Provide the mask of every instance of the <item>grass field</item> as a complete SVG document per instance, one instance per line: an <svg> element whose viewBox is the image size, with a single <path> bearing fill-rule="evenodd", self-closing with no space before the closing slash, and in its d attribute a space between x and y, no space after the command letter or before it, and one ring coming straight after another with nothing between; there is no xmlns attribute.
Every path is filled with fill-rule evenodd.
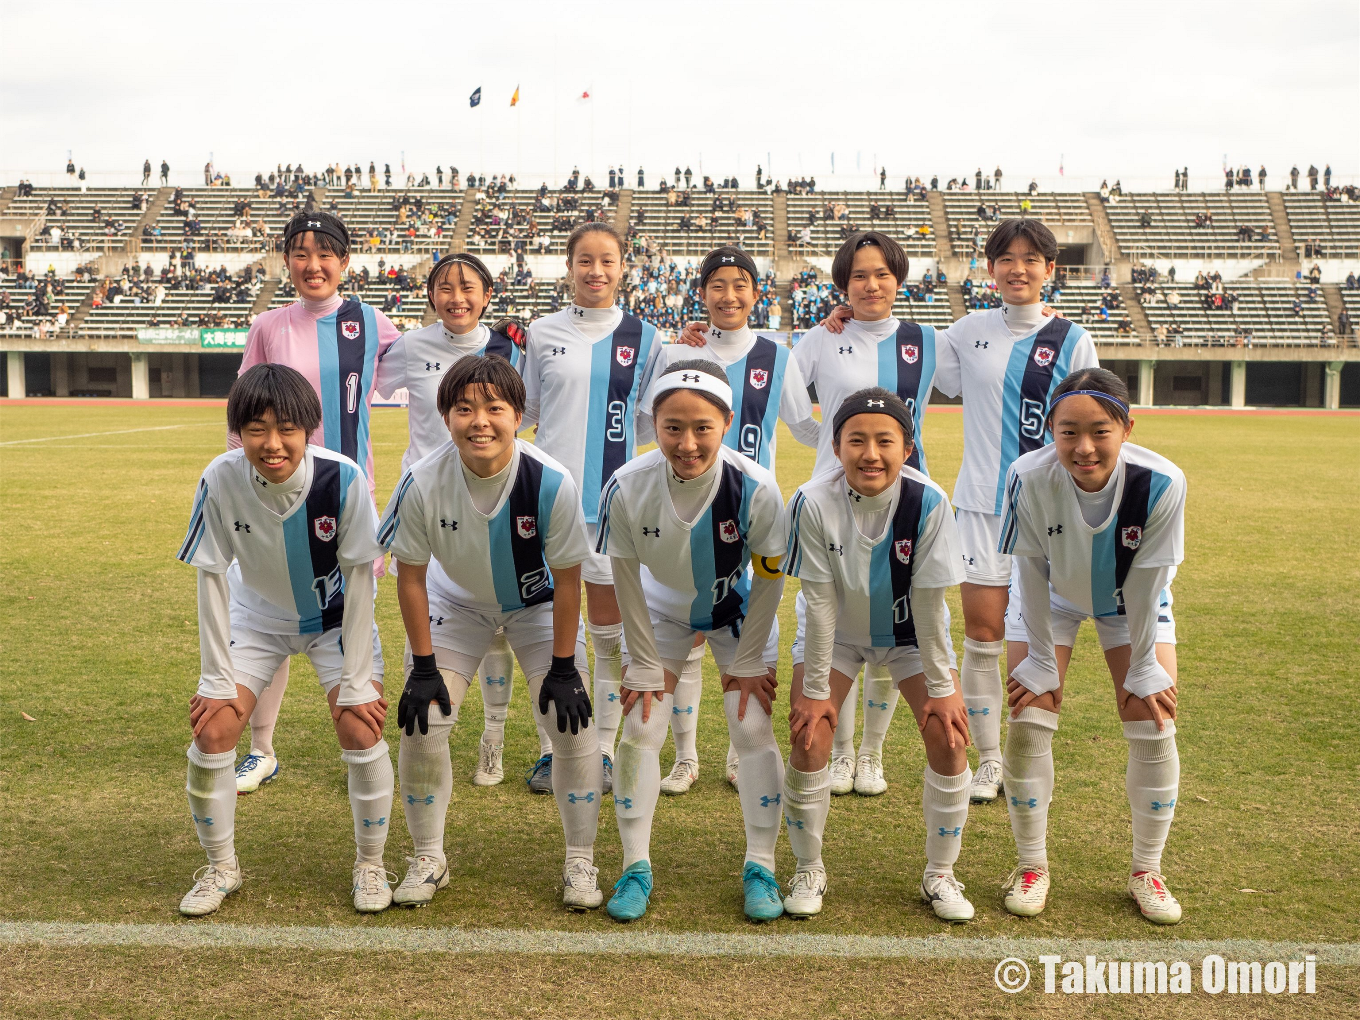
<svg viewBox="0 0 1360 1020"><path fill-rule="evenodd" d="M923 860L920 740L903 706L885 745L886 796L835 799L827 831L828 907L818 919L773 924L773 933L1171 941L1238 939L1348 943L1360 942L1360 692L1360 527L1360 416L1147 415L1138 420L1134 438L1180 464L1190 480L1186 562L1175 582L1179 642L1181 793L1164 865L1187 918L1171 931L1146 925L1123 892L1130 842L1124 775L1126 751L1093 631L1083 629L1054 746L1058 783L1049 824L1054 890L1045 914L1027 923L1005 913L998 894L1015 852L1003 805L974 807L957 871L979 911L975 923L946 930L914 896ZM184 803L186 705L199 671L193 571L173 561L201 469L224 445L220 406L30 406L0 405L0 922L131 922L183 926L175 907L202 859ZM25 945L0 952L0 1015L247 1015L270 1003L269 1015L599 1015L774 1015L783 1009L783 983L802 974L811 1009L833 1015L989 1015L1132 1009L996 992L987 960L853 960L510 955L472 958L289 950L267 958L248 951ZM552 798L531 796L518 777L538 753L524 686L518 684L507 734L507 782L487 791L472 787L481 703L471 697L452 740L455 782L446 846L454 880L427 910L358 918L350 907L348 879L353 850L344 771L311 666L298 660L275 740L284 768L279 781L238 804L236 841L248 883L214 918L196 924L352 926L363 931L446 926L618 933L604 912L578 917L559 908L560 830ZM657 886L648 916L627 932L752 932L741 914L742 826L737 798L721 777L726 738L720 698L710 686L699 723L701 778L687 797L661 800L652 839ZM1278 1015L1312 1006L1332 1015L1360 1015L1360 976L1354 968L1324 968L1316 999L1146 1001L1136 1015ZM945 409L930 413L924 431L935 473L950 489L961 452L961 416ZM404 411L373 414L380 504L394 485L405 440ZM393 581L381 581L377 611L391 677L398 676L402 635ZM597 855L602 887L618 878L621 856L611 805L604 806ZM808 471L812 454L783 435L779 479L787 497ZM410 838L398 822L387 847L388 868L401 873ZM792 633L792 581L785 599L781 707L787 708L787 649ZM169 1006L163 995L211 969L211 993L189 988ZM383 976L368 995L353 978L366 964ZM412 1003L412 983L438 986L429 1002ZM794 865L781 838L778 874L786 880ZM955 596L955 643L963 627Z"/></svg>

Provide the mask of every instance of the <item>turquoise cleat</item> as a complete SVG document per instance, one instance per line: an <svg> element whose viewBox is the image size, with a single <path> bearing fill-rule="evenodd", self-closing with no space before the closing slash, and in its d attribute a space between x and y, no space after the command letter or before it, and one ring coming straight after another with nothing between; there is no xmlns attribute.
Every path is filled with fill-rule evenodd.
<svg viewBox="0 0 1360 1020"><path fill-rule="evenodd" d="M745 914L751 921L762 922L776 919L784 913L784 904L778 884L773 874L763 866L753 861L747 861L743 869L744 907Z"/></svg>
<svg viewBox="0 0 1360 1020"><path fill-rule="evenodd" d="M614 887L614 892L606 907L608 914L616 920L623 922L635 921L646 914L653 885L652 870L649 861L639 861L627 867Z"/></svg>

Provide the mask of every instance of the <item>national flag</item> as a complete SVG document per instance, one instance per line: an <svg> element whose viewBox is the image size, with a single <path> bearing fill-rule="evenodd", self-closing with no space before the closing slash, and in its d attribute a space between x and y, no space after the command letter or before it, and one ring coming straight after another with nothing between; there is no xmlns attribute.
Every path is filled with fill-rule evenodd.
<svg viewBox="0 0 1360 1020"><path fill-rule="evenodd" d="M482 90L479 85L471 94L469 98L469 105L473 108L477 107L481 101L481 94Z"/></svg>
<svg viewBox="0 0 1360 1020"><path fill-rule="evenodd" d="M512 107L516 106L519 100L519 86L517 85L509 104Z"/></svg>

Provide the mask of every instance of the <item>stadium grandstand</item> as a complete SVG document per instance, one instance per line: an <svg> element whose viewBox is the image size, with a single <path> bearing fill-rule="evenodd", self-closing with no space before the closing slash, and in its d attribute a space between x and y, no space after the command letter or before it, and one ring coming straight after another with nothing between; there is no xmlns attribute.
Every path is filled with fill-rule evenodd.
<svg viewBox="0 0 1360 1020"><path fill-rule="evenodd" d="M562 187L525 187L512 176L460 178L457 169L395 180L388 174L336 166L314 175L289 166L237 188L220 174L203 187L35 187L25 181L0 189L0 385L9 396L197 397L225 395L253 316L295 299L277 246L284 223L298 211L324 209L342 217L352 234L352 259L343 289L382 309L403 329L434 321L424 294L425 274L441 253L463 249L481 255L496 276L489 320L508 314L530 322L571 300L562 268L567 236L583 222L610 221L628 238L624 299L630 309L672 334L702 314L695 275L703 254L719 244L737 244L752 254L762 274L752 326L796 340L842 299L829 279L832 256L844 239L857 230L878 229L902 242L912 266L894 307L895 315L942 328L970 311L1000 303L986 271L985 244L996 223L1011 216L1041 219L1059 239L1059 268L1044 295L1048 305L1092 331L1106 362L1127 377L1141 404L1360 406L1360 280L1360 193L1352 186L1315 190L1125 191L1117 180L1094 191L1005 190L993 179L909 179L896 189L819 191L811 180L741 188L735 179L661 180L656 188L598 187L575 171Z"/></svg>

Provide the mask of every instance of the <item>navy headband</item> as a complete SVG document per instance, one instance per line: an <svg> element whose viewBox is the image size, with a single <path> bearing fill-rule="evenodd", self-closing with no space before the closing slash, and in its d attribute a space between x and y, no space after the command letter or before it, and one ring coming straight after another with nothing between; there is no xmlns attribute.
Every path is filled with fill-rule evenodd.
<svg viewBox="0 0 1360 1020"><path fill-rule="evenodd" d="M301 233L312 232L328 235L342 243L347 250L350 245L350 238L346 227L330 215L304 218L294 218L286 225L282 248L287 252L290 240Z"/></svg>
<svg viewBox="0 0 1360 1020"><path fill-rule="evenodd" d="M1126 417L1129 412L1129 405L1116 396L1100 391L1081 389L1073 389L1057 395L1050 401L1048 415L1051 416L1057 402L1064 398L1076 395L1084 395L1110 403L1121 409Z"/></svg>
<svg viewBox="0 0 1360 1020"><path fill-rule="evenodd" d="M909 409L900 398L890 395L877 396L872 391L867 394L853 394L844 401L837 410L833 418L833 437L838 441L842 427L849 418L861 414L882 414L892 417L903 427L907 443L914 443L914 422Z"/></svg>
<svg viewBox="0 0 1360 1020"><path fill-rule="evenodd" d="M756 265L751 257L744 251L734 246L723 246L709 253L705 258L700 268L700 287L705 286L709 277L719 269L729 265L747 272L753 283L758 279L759 275Z"/></svg>

